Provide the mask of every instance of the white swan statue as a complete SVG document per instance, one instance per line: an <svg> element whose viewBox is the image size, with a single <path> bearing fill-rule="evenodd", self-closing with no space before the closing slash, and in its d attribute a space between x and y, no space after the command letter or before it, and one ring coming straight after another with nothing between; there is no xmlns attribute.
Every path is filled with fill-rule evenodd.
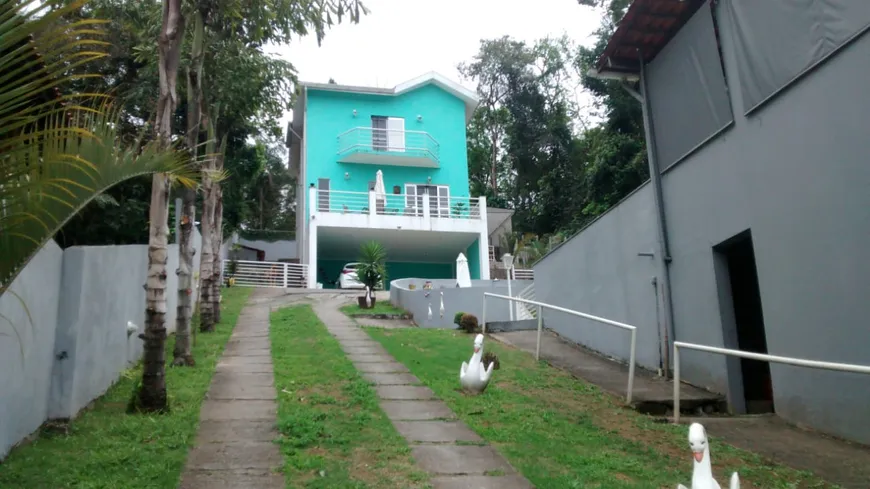
<svg viewBox="0 0 870 489"><path fill-rule="evenodd" d="M709 444L705 428L700 423L692 423L689 428L689 434L688 438L691 449L693 453L694 465L691 485L691 489L721 489L721 487L713 477L710 456ZM730 480L729 489L739 489L740 483L738 474L734 471ZM685 485L679 484L677 489L688 489Z"/></svg>
<svg viewBox="0 0 870 489"><path fill-rule="evenodd" d="M443 296L443 292L444 291L440 292L440 310L439 308L440 317L443 318L444 316L445 310Z"/></svg>
<svg viewBox="0 0 870 489"><path fill-rule="evenodd" d="M474 394L479 394L485 390L491 378L494 366L494 361L485 370L481 361L483 354L483 343L484 337L481 333L475 337L474 344L474 352L469 363L463 362L461 366L460 377L460 383L463 389L468 392Z"/></svg>

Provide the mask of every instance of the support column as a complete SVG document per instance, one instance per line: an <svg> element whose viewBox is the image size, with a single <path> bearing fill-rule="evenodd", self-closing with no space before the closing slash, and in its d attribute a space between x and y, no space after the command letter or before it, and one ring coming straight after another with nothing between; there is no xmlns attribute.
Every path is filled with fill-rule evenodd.
<svg viewBox="0 0 870 489"><path fill-rule="evenodd" d="M478 198L478 206L480 214L481 223L480 234L478 239L479 243L480 279L483 280L490 280L489 250L487 212L486 198L482 196Z"/></svg>
<svg viewBox="0 0 870 489"><path fill-rule="evenodd" d="M312 216L309 226L308 245L308 282L307 287L311 289L316 288L317 280L318 263L317 252L317 241L318 237L317 228L317 224L314 216Z"/></svg>
<svg viewBox="0 0 870 489"><path fill-rule="evenodd" d="M317 217L319 213L318 202L318 192L313 183L312 183L309 189L308 224L307 243L307 260L308 271L307 287L312 289L316 288L318 267L317 250Z"/></svg>

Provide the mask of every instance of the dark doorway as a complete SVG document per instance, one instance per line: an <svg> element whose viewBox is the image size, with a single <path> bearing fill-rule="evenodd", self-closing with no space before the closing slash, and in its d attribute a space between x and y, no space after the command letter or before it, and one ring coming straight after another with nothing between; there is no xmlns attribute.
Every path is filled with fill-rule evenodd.
<svg viewBox="0 0 870 489"><path fill-rule="evenodd" d="M724 336L726 340L726 347L764 354L768 354L760 291L751 232L746 231L715 247L717 255L719 277L721 305L724 309L730 306L731 311L723 310ZM730 359L729 375L739 374L742 382L731 385L738 388L732 390L733 397L738 397L739 384L742 384L742 403L738 402L733 404L743 404L743 409L738 409L749 414L774 413L773 390L769 363L755 360L743 359ZM727 285L727 289L720 290Z"/></svg>

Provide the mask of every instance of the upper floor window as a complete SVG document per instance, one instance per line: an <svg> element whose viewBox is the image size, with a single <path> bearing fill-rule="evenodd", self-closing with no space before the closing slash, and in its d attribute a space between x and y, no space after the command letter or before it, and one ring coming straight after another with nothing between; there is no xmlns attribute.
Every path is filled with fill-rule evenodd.
<svg viewBox="0 0 870 489"><path fill-rule="evenodd" d="M380 116L371 116L372 138L372 148L376 151L388 151L401 152L405 151L405 122L403 118Z"/></svg>

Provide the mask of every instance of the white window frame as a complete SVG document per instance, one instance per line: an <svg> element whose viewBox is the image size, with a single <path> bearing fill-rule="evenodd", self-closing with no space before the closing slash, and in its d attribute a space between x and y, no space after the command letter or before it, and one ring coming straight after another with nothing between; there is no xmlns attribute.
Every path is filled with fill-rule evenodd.
<svg viewBox="0 0 870 489"><path fill-rule="evenodd" d="M435 217L450 218L450 191L449 186L445 185L406 183L404 187L405 189L405 208L412 209L415 215L422 216L424 211L420 205L423 201L423 194L419 193L420 187L435 187L436 195L434 196L435 206L434 208L430 205L430 216ZM430 204L432 203L433 196L430 194Z"/></svg>

